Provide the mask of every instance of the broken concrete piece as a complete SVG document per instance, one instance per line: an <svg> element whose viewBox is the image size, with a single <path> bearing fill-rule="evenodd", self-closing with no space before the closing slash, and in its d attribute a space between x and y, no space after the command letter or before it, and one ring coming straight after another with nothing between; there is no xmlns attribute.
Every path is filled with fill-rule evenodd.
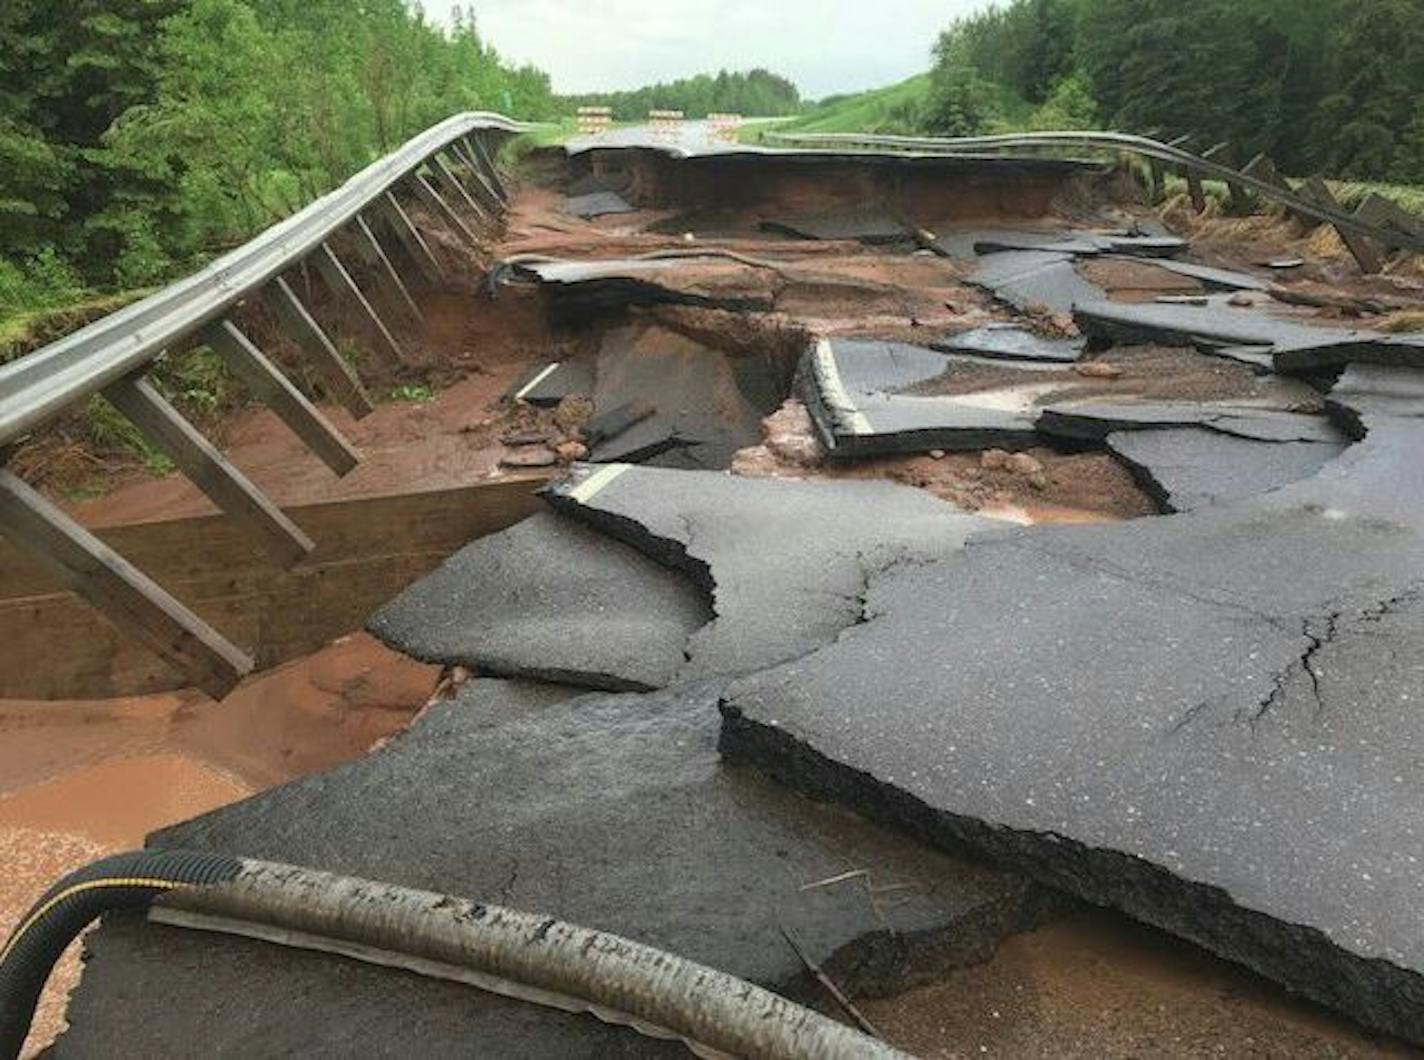
<svg viewBox="0 0 1424 1060"><path fill-rule="evenodd" d="M1077 360L1085 346L1085 340L1078 338L1045 338L1018 324L992 324L987 326L929 342L928 347L941 352L974 355L988 358L1061 364L1070 364Z"/></svg>
<svg viewBox="0 0 1424 1060"><path fill-rule="evenodd" d="M502 455L499 460L499 466L509 469L540 469L554 466L557 462L557 455L545 445L538 448L522 447Z"/></svg>
<svg viewBox="0 0 1424 1060"><path fill-rule="evenodd" d="M635 212L637 208L625 201L622 196L612 191L596 191L584 195L572 196L566 199L563 208L564 212L572 216L589 219L607 215L630 213Z"/></svg>
<svg viewBox="0 0 1424 1060"><path fill-rule="evenodd" d="M154 844L283 861L488 901L626 935L810 1001L823 999L780 932L784 926L839 985L853 993L880 993L988 956L1003 935L1037 924L1057 902L1022 879L962 862L838 812L813 805L717 758L716 689L685 689L649 696L592 696L560 702L562 689L477 680L418 719L410 731L365 760L269 792L160 834ZM684 1047L651 1043L628 1030L494 996L474 988L317 954L113 917L89 940L92 956L70 1010L71 1028L54 1049L57 1057L103 1055L119 1040L136 1055L185 1055L200 1040L207 1055L409 1055L414 1035L424 1056L575 1057L686 1056ZM897 886L889 902L870 888Z"/></svg>
<svg viewBox="0 0 1424 1060"><path fill-rule="evenodd" d="M683 663L686 640L712 617L702 591L678 573L665 569L633 549L555 514L542 512L505 531L474 541L373 615L366 629L398 651L426 662L465 666L477 672L615 691L652 689L664 686Z"/></svg>
<svg viewBox="0 0 1424 1060"><path fill-rule="evenodd" d="M805 654L861 620L861 592L871 572L893 562L951 555L971 532L995 526L915 489L885 482L764 479L615 465L576 467L568 481L550 487L544 494L554 508L621 539L668 566L684 571L708 595L717 618L691 636L681 679L746 672Z"/></svg>
<svg viewBox="0 0 1424 1060"><path fill-rule="evenodd" d="M1271 491L1313 476L1348 448L1343 435L1337 442L1262 442L1201 428L1120 431L1107 435L1106 447L1130 469L1140 486L1166 511L1184 511L1235 501Z"/></svg>
<svg viewBox="0 0 1424 1060"><path fill-rule="evenodd" d="M1072 312L1078 304L1098 302L1106 296L1103 289L1083 278L1075 269L1072 254L1038 251L1012 251L992 254L983 258L977 271L969 276L968 282L990 291L995 297L1022 312L1039 307L1060 312Z"/></svg>
<svg viewBox="0 0 1424 1060"><path fill-rule="evenodd" d="M865 622L809 657L735 683L726 699L723 752L821 798L834 799L948 844L967 845L1066 890L1171 931L1382 1030L1424 1043L1424 880L1415 864L1424 781L1415 765L1424 751L1424 715L1417 708L1424 612L1424 470L1418 421L1365 412L1366 439L1311 478L1247 500L1116 526L1029 529L972 541L957 559L890 571L872 580Z"/></svg>
<svg viewBox="0 0 1424 1060"><path fill-rule="evenodd" d="M1366 435L1365 417L1424 418L1424 372L1407 367L1370 364L1352 364L1347 367L1331 390L1327 405L1329 411L1351 438L1360 439Z"/></svg>

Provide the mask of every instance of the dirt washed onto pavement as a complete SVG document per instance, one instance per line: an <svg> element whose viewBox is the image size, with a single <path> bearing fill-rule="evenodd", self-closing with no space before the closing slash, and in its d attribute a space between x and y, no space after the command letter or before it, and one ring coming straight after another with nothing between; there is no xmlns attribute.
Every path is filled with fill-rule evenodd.
<svg viewBox="0 0 1424 1060"><path fill-rule="evenodd" d="M101 856L142 846L146 834L286 782L361 757L375 744L400 731L432 696L439 672L387 650L365 634L340 639L324 650L250 679L220 705L193 691L99 701L41 702L0 700L0 860L8 867L0 886L0 930L7 932L44 890L63 875ZM38 1050L62 1029L65 1001L79 974L78 943L72 945L47 986L30 1036L27 1056Z"/></svg>

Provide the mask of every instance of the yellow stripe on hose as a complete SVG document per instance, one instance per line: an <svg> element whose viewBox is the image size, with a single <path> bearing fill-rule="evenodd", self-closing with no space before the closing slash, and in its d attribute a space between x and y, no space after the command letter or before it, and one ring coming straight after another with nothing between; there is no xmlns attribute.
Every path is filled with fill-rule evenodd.
<svg viewBox="0 0 1424 1060"><path fill-rule="evenodd" d="M0 964L4 961L24 934L47 915L56 905L77 894L96 889L113 888L145 887L160 890L172 890L191 885L153 878L132 877L93 880L71 886L53 897L38 909L17 928L9 940L0 951Z"/></svg>

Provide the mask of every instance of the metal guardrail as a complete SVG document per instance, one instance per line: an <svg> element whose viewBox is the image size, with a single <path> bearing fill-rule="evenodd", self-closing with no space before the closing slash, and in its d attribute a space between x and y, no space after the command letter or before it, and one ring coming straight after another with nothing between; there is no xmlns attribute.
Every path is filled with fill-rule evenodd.
<svg viewBox="0 0 1424 1060"><path fill-rule="evenodd" d="M1147 137L1114 132L1047 132L959 138L911 137L868 134L822 134L794 133L767 133L765 139L790 146L811 147L854 147L950 154L987 151L1049 149L1126 152L1250 190L1300 215L1335 226L1343 235L1355 235L1418 252L1424 252L1424 232L1396 214L1388 228L1341 209L1338 205L1302 195L1282 178L1262 179L1252 174L1250 165L1239 170L1176 146Z"/></svg>
<svg viewBox="0 0 1424 1060"><path fill-rule="evenodd" d="M0 366L0 444L11 441L67 406L124 376L188 334L225 313L233 305L324 244L335 233L351 223L358 213L438 152L475 131L519 132L523 126L495 114L470 113L457 115L428 130L351 178L345 184L189 277L11 363Z"/></svg>
<svg viewBox="0 0 1424 1060"><path fill-rule="evenodd" d="M217 505L258 534L271 555L284 566L299 562L315 544L186 420L145 376L157 355L195 337L213 348L230 370L338 475L354 469L361 456L228 316L237 303L261 292L283 328L319 370L331 395L359 418L373 407L356 373L282 274L305 262L388 356L401 359L400 343L373 304L373 298L419 324L424 318L395 262L431 283L440 283L446 269L401 202L415 201L459 240L478 245L480 228L500 219L508 194L495 161L502 140L529 127L496 114L475 112L454 116L420 134L307 207L183 280L0 368L0 534L215 698L226 694L252 667L251 658L3 465L22 436L74 404L100 392ZM332 248L332 238L344 230L368 268L370 298Z"/></svg>

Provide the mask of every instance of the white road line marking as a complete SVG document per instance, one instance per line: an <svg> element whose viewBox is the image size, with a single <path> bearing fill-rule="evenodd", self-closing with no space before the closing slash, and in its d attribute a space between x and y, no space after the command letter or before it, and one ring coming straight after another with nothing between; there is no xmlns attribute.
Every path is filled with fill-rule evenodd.
<svg viewBox="0 0 1424 1060"><path fill-rule="evenodd" d="M851 399L842 382L829 340L823 338L817 342L816 355L818 374L824 400L828 407L843 420L843 424L852 435L864 435L873 433L873 429L867 417L859 411Z"/></svg>
<svg viewBox="0 0 1424 1060"><path fill-rule="evenodd" d="M514 395L515 401L520 400L555 370L559 367L559 361L548 365L541 371Z"/></svg>
<svg viewBox="0 0 1424 1060"><path fill-rule="evenodd" d="M634 465L625 463L616 463L606 465L587 477L576 487L567 493L567 497L577 503L586 504L599 492L624 473L631 469Z"/></svg>

